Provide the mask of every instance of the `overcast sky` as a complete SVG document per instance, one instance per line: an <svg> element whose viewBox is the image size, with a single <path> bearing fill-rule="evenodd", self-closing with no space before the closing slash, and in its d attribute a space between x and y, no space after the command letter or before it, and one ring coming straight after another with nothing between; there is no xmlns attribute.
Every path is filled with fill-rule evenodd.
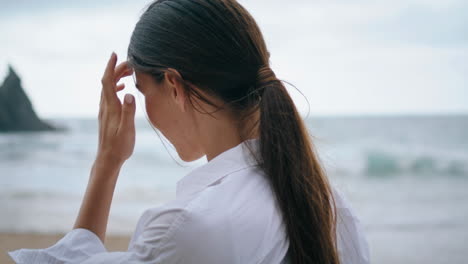
<svg viewBox="0 0 468 264"><path fill-rule="evenodd" d="M271 54L271 64L278 77L294 84L306 97L310 104L310 115L468 113L468 0L404 0L381 1L351 0L303 1L242 0L242 4L254 15L262 30ZM40 117L97 116L100 92L100 79L106 62L111 52L116 51L120 58L126 58L126 50L131 32L147 1L109 1L62 1L54 0L6 1L0 0L0 76L2 81L7 71L7 64L11 63L23 80L23 85ZM307 101L292 87L288 87L301 112L305 115L308 110ZM121 99L126 92L136 93L130 78L125 81L128 88L120 94ZM142 116L141 107L136 115Z"/></svg>

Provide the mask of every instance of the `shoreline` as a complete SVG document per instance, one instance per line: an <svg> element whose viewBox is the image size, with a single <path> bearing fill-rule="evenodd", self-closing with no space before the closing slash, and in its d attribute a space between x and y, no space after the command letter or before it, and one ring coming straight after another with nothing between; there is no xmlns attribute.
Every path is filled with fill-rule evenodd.
<svg viewBox="0 0 468 264"><path fill-rule="evenodd" d="M1 252L0 259L0 263L14 263L6 252L22 248L46 248L51 246L54 244L66 234L62 233L53 234L45 233L16 233L0 232L0 246ZM106 248L110 251L126 251L130 240L130 235L107 235L105 243Z"/></svg>

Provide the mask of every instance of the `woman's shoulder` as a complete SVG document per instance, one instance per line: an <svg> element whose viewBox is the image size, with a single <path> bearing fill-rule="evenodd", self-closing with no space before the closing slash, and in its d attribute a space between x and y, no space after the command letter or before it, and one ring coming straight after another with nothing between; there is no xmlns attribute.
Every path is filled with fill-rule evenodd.
<svg viewBox="0 0 468 264"><path fill-rule="evenodd" d="M152 245L165 248L174 248L181 259L185 256L192 258L188 262L193 261L193 257L202 252L217 252L209 256L204 256L199 260L205 263L225 263L226 259L238 261L234 263L242 263L244 257L261 259L273 250L279 255L284 255L288 246L284 230L281 235L277 232L283 228L280 211L265 180L256 169L250 168L233 173L217 182L192 195L179 197L164 204L164 205L146 210L140 221L132 239L131 246ZM270 243L265 243L265 237ZM199 244L201 238L203 242Z"/></svg>
<svg viewBox="0 0 468 264"><path fill-rule="evenodd" d="M206 187L201 191L187 195L183 195L170 200L158 206L150 208L145 210L139 220L137 225L136 236L142 231L138 229L143 229L155 223L166 223L166 226L175 229L178 224L184 223L202 229L205 224L214 224L210 229L214 229L216 222L225 222L230 221L234 218L239 220L243 217L249 217L247 213L256 214L257 218L261 217L261 212L270 209L270 210L277 209L274 203L273 194L268 185L266 180L256 168L248 168L235 172ZM251 223L253 219L248 219ZM242 211L244 214L238 214Z"/></svg>

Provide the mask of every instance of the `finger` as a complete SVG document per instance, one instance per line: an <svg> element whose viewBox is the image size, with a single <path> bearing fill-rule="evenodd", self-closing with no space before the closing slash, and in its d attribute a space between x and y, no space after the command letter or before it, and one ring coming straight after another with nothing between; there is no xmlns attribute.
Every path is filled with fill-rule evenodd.
<svg viewBox="0 0 468 264"><path fill-rule="evenodd" d="M127 72L131 70L133 73L133 69L130 67L129 66L127 61L122 61L115 69L114 74L114 78L115 82L119 82L117 81Z"/></svg>
<svg viewBox="0 0 468 264"><path fill-rule="evenodd" d="M99 138L98 136L99 144L101 143L102 127L101 122L103 118L103 114L104 100L104 96L103 89L101 89L101 97L99 106L98 121L98 132Z"/></svg>
<svg viewBox="0 0 468 264"><path fill-rule="evenodd" d="M125 77L129 76L133 74L133 69L131 68L129 68L127 69L118 75L116 75L114 80L116 83L121 79Z"/></svg>
<svg viewBox="0 0 468 264"><path fill-rule="evenodd" d="M107 63L103 76L103 81L107 81L111 80L114 75L115 67L117 60L117 56L113 51Z"/></svg>
<svg viewBox="0 0 468 264"><path fill-rule="evenodd" d="M134 129L134 124L135 108L135 101L134 96L130 94L126 94L124 98L124 102L122 107L121 120L120 122L119 131L122 129Z"/></svg>
<svg viewBox="0 0 468 264"><path fill-rule="evenodd" d="M116 87L116 92L123 90L125 88L125 84L123 82L122 84L118 84Z"/></svg>
<svg viewBox="0 0 468 264"><path fill-rule="evenodd" d="M104 99L104 91L105 90L101 89L100 101L99 106L101 109Z"/></svg>
<svg viewBox="0 0 468 264"><path fill-rule="evenodd" d="M114 76L114 71L117 60L117 56L113 51L112 54L107 64L104 74L102 78L102 82L105 98L106 96L106 102L109 98L111 102L112 101L118 100L117 96L114 90L115 83L113 82Z"/></svg>

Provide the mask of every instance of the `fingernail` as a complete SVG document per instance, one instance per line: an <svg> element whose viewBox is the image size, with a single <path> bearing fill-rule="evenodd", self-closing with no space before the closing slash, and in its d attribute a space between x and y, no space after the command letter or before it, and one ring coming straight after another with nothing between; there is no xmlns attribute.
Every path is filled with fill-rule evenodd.
<svg viewBox="0 0 468 264"><path fill-rule="evenodd" d="M127 104L131 104L133 101L133 96L130 94L126 94L124 98L124 99Z"/></svg>

